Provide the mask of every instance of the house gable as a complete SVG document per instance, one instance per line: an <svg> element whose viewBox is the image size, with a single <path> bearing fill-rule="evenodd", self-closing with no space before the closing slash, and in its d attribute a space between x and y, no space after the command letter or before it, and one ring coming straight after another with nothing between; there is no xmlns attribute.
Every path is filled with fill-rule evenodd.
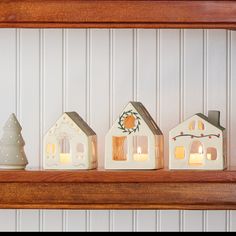
<svg viewBox="0 0 236 236"><path fill-rule="evenodd" d="M115 130L121 131L124 134L132 134L130 133L129 133L129 129L125 130L122 123L123 121L123 117L126 116L134 114L133 115L137 118L135 119L139 119L138 124L135 129L131 130L135 132L140 131L143 129L138 126L140 125L144 126L139 122L141 121L145 123L145 125L153 135L162 135L162 133L161 131L153 119L150 114L143 105L142 103L138 102L129 102L128 104L119 116L119 117L114 123L112 127L109 131L108 134L110 134Z"/></svg>
<svg viewBox="0 0 236 236"><path fill-rule="evenodd" d="M73 125L72 129L74 129L78 128L84 135L89 136L93 136L97 134L88 126L88 124L75 112L66 112L68 113L64 113L57 121L49 130L47 133L47 135L51 135L49 134L54 133L54 130L61 126L65 117L70 120ZM68 125L69 127L69 124Z"/></svg>

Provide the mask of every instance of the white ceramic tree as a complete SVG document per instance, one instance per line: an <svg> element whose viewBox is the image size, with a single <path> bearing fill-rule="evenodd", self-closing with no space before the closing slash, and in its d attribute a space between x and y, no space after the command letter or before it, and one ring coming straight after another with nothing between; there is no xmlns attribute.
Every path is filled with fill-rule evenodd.
<svg viewBox="0 0 236 236"><path fill-rule="evenodd" d="M22 128L17 119L14 113L9 118L4 127L4 133L2 138L0 141L0 168L3 169L11 169L16 170L25 169L25 168L28 163L25 153L24 149L25 143L21 134Z"/></svg>

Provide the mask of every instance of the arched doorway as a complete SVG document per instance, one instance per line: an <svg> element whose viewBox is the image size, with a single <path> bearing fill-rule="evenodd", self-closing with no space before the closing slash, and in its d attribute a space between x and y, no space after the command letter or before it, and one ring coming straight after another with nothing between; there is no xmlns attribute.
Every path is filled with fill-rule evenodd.
<svg viewBox="0 0 236 236"><path fill-rule="evenodd" d="M199 141L197 140L193 142L191 146L190 153L189 162L189 166L203 166L204 164L204 149L203 144Z"/></svg>

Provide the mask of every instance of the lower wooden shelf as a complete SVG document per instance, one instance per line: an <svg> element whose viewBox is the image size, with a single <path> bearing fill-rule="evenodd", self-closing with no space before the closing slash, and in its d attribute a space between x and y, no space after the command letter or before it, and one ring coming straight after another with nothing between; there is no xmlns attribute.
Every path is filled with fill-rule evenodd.
<svg viewBox="0 0 236 236"><path fill-rule="evenodd" d="M170 171L166 170L152 171L106 171L102 170L86 171L36 171L32 170L24 171L0 171L0 208L7 209L183 209L206 210L226 209L231 210L236 209L236 169L232 169L225 171Z"/></svg>

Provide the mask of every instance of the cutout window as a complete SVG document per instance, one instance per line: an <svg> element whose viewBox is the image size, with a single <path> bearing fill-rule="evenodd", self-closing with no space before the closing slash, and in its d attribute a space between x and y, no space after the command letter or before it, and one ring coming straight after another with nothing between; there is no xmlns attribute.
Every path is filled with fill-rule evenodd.
<svg viewBox="0 0 236 236"><path fill-rule="evenodd" d="M189 165L192 166L200 166L204 165L204 151L202 143L199 141L194 141L191 147L189 162Z"/></svg>
<svg viewBox="0 0 236 236"><path fill-rule="evenodd" d="M198 121L198 129L201 130L205 130L205 126L203 122L202 121Z"/></svg>
<svg viewBox="0 0 236 236"><path fill-rule="evenodd" d="M175 159L180 160L186 159L185 158L185 148L181 146L177 147L175 149Z"/></svg>
<svg viewBox="0 0 236 236"><path fill-rule="evenodd" d="M193 121L189 124L189 130L191 131L195 130L196 123L197 122Z"/></svg>
<svg viewBox="0 0 236 236"><path fill-rule="evenodd" d="M218 149L214 148L211 147L207 149L207 159L213 161L217 160L217 150Z"/></svg>
<svg viewBox="0 0 236 236"><path fill-rule="evenodd" d="M56 145L54 144L47 144L47 148L46 151L48 155L55 155L56 151Z"/></svg>
<svg viewBox="0 0 236 236"><path fill-rule="evenodd" d="M85 149L85 148L83 143L78 143L77 146L77 158L81 160L84 159Z"/></svg>
<svg viewBox="0 0 236 236"><path fill-rule="evenodd" d="M70 164L72 161L70 153L70 145L69 138L66 136L65 136L59 140L60 152L60 163L63 164Z"/></svg>
<svg viewBox="0 0 236 236"><path fill-rule="evenodd" d="M148 160L148 137L146 136L134 136L133 139L133 160L139 162L143 162Z"/></svg>
<svg viewBox="0 0 236 236"><path fill-rule="evenodd" d="M120 136L118 137L113 137L112 142L112 152L113 160L116 161L127 161L128 154L127 151L127 137L125 136Z"/></svg>

